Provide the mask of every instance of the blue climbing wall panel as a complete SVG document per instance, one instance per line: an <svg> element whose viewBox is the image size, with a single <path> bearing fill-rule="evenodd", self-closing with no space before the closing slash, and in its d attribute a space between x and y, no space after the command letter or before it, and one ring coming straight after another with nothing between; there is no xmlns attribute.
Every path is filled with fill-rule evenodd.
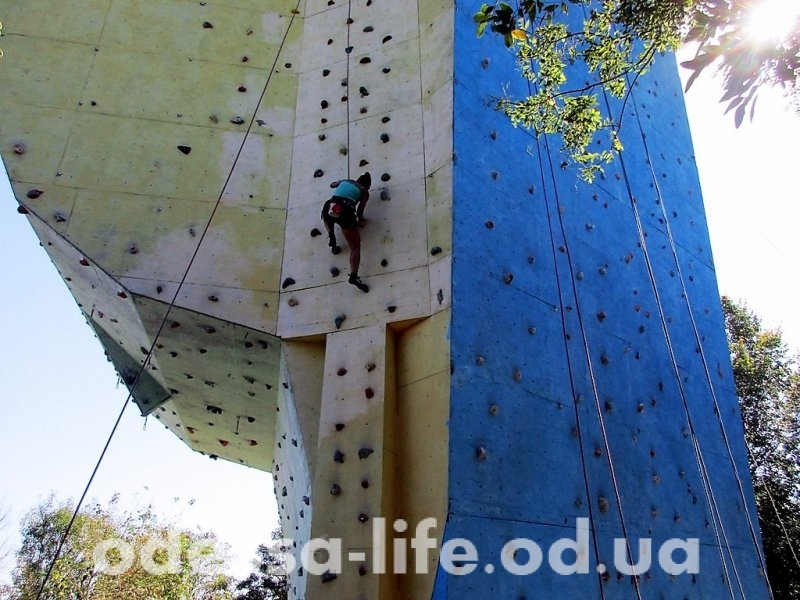
<svg viewBox="0 0 800 600"><path fill-rule="evenodd" d="M493 107L492 97L525 93L512 56L498 39L477 39L472 16L481 3L468 1L456 7L454 112L452 384L450 431L450 511L444 539L466 538L477 547L479 557L471 575L438 574L433 598L587 598L768 598L760 567L758 528L705 217L675 57L665 55L637 85L624 108L623 155L592 185L578 181L576 170L563 164L558 141L513 128ZM558 538L575 538L578 518L589 519L589 573L564 576L549 568L547 551ZM544 562L537 571L520 577L500 567L501 549L514 538L528 538L544 550ZM658 548L674 539L698 538L699 572L671 575L658 566ZM652 566L635 577L621 573L614 563L614 539L626 540L639 559L638 540L652 540ZM687 556L678 550L671 557L680 564ZM515 562L527 563L525 550L519 551ZM574 563L575 554L563 553L564 563Z"/></svg>

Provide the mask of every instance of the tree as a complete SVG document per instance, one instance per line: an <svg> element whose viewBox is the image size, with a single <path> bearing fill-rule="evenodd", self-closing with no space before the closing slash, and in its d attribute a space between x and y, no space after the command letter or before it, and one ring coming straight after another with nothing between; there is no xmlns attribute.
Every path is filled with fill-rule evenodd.
<svg viewBox="0 0 800 600"><path fill-rule="evenodd" d="M256 572L251 573L247 578L241 581L236 585L235 600L287 600L289 584L285 568L285 553L288 548L282 544L283 535L280 529L276 529L272 534L273 545L269 546L262 544L258 546L257 551L258 558L255 562Z"/></svg>
<svg viewBox="0 0 800 600"><path fill-rule="evenodd" d="M79 599L108 600L156 598L167 600L231 600L232 578L222 572L226 565L225 551L211 532L193 532L162 525L149 505L135 514L127 512L120 513L117 508L118 498L114 497L106 508L96 503L79 512L41 595L42 600L68 600ZM11 600L34 600L38 595L45 576L73 513L73 507L67 502L59 503L52 497L31 510L23 519L21 527L22 541L7 598Z"/></svg>
<svg viewBox="0 0 800 600"><path fill-rule="evenodd" d="M764 84L781 84L800 105L800 14L786 36L769 40L754 41L747 36L747 24L751 15L766 0L624 0L569 0L565 1L517 0L515 7L505 2L485 3L474 16L478 35L482 36L487 28L501 36L506 46L513 49L521 74L530 84L530 94L522 98L505 97L498 100L498 107L505 112L513 124L531 129L537 134L560 134L563 144L562 148L579 167L581 176L590 182L622 147L618 135L622 117L621 108L617 118L604 117L599 97L622 99L623 105L633 84L652 64L658 53L675 50L683 41L698 44L696 57L683 65L694 71L688 84L710 65L718 63L723 73L727 111L734 110L735 125L741 124L748 106L753 109L759 87Z"/></svg>
<svg viewBox="0 0 800 600"><path fill-rule="evenodd" d="M776 600L800 598L800 453L800 371L795 359L790 356L779 331L762 329L760 319L745 307L723 297L722 302L737 391L749 454L749 466L754 485L758 513L769 578Z"/></svg>

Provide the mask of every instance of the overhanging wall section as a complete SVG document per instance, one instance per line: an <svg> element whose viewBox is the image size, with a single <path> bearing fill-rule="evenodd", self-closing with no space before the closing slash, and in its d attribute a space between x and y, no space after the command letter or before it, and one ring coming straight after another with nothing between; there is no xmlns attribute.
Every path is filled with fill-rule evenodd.
<svg viewBox="0 0 800 600"><path fill-rule="evenodd" d="M635 584L614 567L614 538L628 537L638 557L637 539L651 538L655 554L665 539L698 537L701 543L699 575L671 577L655 564L639 582L644 591L671 596L719 597L732 587L754 597L767 597L759 562L757 523L709 243L680 85L672 56L660 58L648 77L640 78L625 109L622 156L592 185L579 182L575 168L563 168L558 141L513 129L492 106L491 97L526 93L518 71L500 39L475 37L474 5L456 10L456 47L453 290L452 352L453 362L450 432L450 516L445 539L467 538L479 547L480 567L468 577L449 577L440 572L435 598L452 598L492 592L508 597L530 593L580 597L599 594L602 585L608 597L636 597ZM577 518L590 518L590 575L559 577L546 565L547 549L558 538L576 538ZM535 540L545 551L545 564L533 575L519 578L499 569L501 546L517 536ZM495 571L489 575L482 567L493 560ZM603 577L595 569L599 562L608 569Z"/></svg>

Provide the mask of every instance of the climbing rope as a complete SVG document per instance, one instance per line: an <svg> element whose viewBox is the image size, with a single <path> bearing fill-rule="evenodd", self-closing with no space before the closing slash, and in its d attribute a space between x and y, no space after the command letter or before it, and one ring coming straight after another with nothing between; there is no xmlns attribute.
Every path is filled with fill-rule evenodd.
<svg viewBox="0 0 800 600"><path fill-rule="evenodd" d="M732 599L734 595L723 550L723 545L729 556L732 570L741 594L744 598L744 590L724 525L722 515L716 500L708 471L692 419L686 394L680 374L675 351L668 328L667 321L646 241L646 237L623 157L620 154L619 159L637 229L639 245L642 251L655 299L661 325L675 378L688 424L690 434L707 501L712 517L722 566ZM716 396L694 316L688 296L688 292L680 267L674 237L670 228L663 197L653 168L652 161L640 117L637 111L636 116L653 184L662 213L667 235L672 251L683 293L697 345L699 349L716 414L721 426L727 451L734 468L734 473L746 513L752 539L762 567L766 574L765 564L758 544L741 481L723 425ZM611 111L609 99L604 95L607 111Z"/></svg>
<svg viewBox="0 0 800 600"><path fill-rule="evenodd" d="M296 20L302 0L298 0L292 12L289 23L285 31L272 65L243 137L219 194L186 267L142 363L131 385L110 433L80 498L62 535L37 593L36 600L40 600L80 510L119 425L127 407L141 378L151 361L154 350L165 327L170 314L176 303L179 294L198 255L206 235L217 212L250 135L274 73L292 26Z"/></svg>

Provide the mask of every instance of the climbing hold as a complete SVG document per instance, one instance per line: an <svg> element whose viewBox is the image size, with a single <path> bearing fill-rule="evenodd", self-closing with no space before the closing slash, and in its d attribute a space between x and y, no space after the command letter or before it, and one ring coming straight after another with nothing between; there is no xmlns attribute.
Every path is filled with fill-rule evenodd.
<svg viewBox="0 0 800 600"><path fill-rule="evenodd" d="M245 63L249 61L249 60L248 56L244 55L246 56L242 56L241 61L241 62Z"/></svg>
<svg viewBox="0 0 800 600"><path fill-rule="evenodd" d="M506 273L503 278L503 280L506 285L510 284L513 280L514 276L512 273Z"/></svg>
<svg viewBox="0 0 800 600"><path fill-rule="evenodd" d="M220 439L217 441L224 447L228 446L230 442L226 440Z"/></svg>
<svg viewBox="0 0 800 600"><path fill-rule="evenodd" d="M328 69L324 69L322 72L323 77L327 77L332 72Z"/></svg>
<svg viewBox="0 0 800 600"><path fill-rule="evenodd" d="M389 116L384 116L383 118L382 116L381 122L385 124L392 120L391 119Z"/></svg>
<svg viewBox="0 0 800 600"><path fill-rule="evenodd" d="M382 69L382 71L384 74L388 74L391 70L390 68L386 67Z"/></svg>
<svg viewBox="0 0 800 600"><path fill-rule="evenodd" d="M481 62L481 66L485 69L489 66L491 61L490 60L489 58L483 58Z"/></svg>
<svg viewBox="0 0 800 600"><path fill-rule="evenodd" d="M350 17L349 16L346 22L349 26L350 25L354 23L354 20Z"/></svg>
<svg viewBox="0 0 800 600"><path fill-rule="evenodd" d="M25 154L26 150L25 146L23 144L19 143L13 146L13 150L16 155L21 155Z"/></svg>
<svg viewBox="0 0 800 600"><path fill-rule="evenodd" d="M369 96L369 92L366 87L362 86L360 87L359 88L359 92L361 95L361 97L364 97Z"/></svg>
<svg viewBox="0 0 800 600"><path fill-rule="evenodd" d="M237 89L240 93L244 93L247 91L247 87L246 86L242 84Z"/></svg>
<svg viewBox="0 0 800 600"><path fill-rule="evenodd" d="M204 21L202 25L204 29L211 29L214 27L213 24L208 21Z"/></svg>
<svg viewBox="0 0 800 600"><path fill-rule="evenodd" d="M343 367L342 367L337 370L337 375L339 376L343 376L347 374L347 369Z"/></svg>
<svg viewBox="0 0 800 600"><path fill-rule="evenodd" d="M365 368L366 368L367 372L371 372L375 370L376 366L374 363L368 363Z"/></svg>
<svg viewBox="0 0 800 600"><path fill-rule="evenodd" d="M320 103L322 109L327 109L329 105L329 102L326 100L322 100Z"/></svg>
<svg viewBox="0 0 800 600"><path fill-rule="evenodd" d="M17 211L20 214L26 215L24 214L29 214L29 211L23 206L18 204Z"/></svg>
<svg viewBox="0 0 800 600"><path fill-rule="evenodd" d="M163 287L159 285L156 288L157 293L160 294L163 292Z"/></svg>
<svg viewBox="0 0 800 600"><path fill-rule="evenodd" d="M389 313L393 313L397 310L397 306L393 305L391 305L387 307L387 310Z"/></svg>
<svg viewBox="0 0 800 600"><path fill-rule="evenodd" d="M604 311L599 311L597 314L597 319L601 322L603 322L605 320L607 315L606 314Z"/></svg>
<svg viewBox="0 0 800 600"><path fill-rule="evenodd" d="M374 27L370 25L363 27L363 32L367 33L372 32L374 31Z"/></svg>
<svg viewBox="0 0 800 600"><path fill-rule="evenodd" d="M334 462L341 464L345 463L344 462L345 454L338 450L336 450L333 458Z"/></svg>
<svg viewBox="0 0 800 600"><path fill-rule="evenodd" d="M610 361L609 358L603 355L603 356L600 357L600 360L601 364L606 365L608 365Z"/></svg>
<svg viewBox="0 0 800 600"><path fill-rule="evenodd" d="M59 212L55 212L53 216L54 220L59 223L66 222L67 220L66 216Z"/></svg>
<svg viewBox="0 0 800 600"><path fill-rule="evenodd" d="M380 199L383 201L389 201L391 198L389 193L387 189L383 188L380 192Z"/></svg>
<svg viewBox="0 0 800 600"><path fill-rule="evenodd" d="M522 377L522 375L520 371L519 370L515 370L513 373L513 378L515 381L519 383L521 381Z"/></svg>
<svg viewBox="0 0 800 600"><path fill-rule="evenodd" d="M336 431L340 432L345 428L345 424L343 423L337 423L335 426Z"/></svg>
<svg viewBox="0 0 800 600"><path fill-rule="evenodd" d="M345 156L348 154L348 150L346 146L345 148L344 146L339 149L339 153L344 156Z"/></svg>
<svg viewBox="0 0 800 600"><path fill-rule="evenodd" d="M244 124L244 122L245 122L243 118L239 116L237 116L230 119L231 124L232 123L238 125Z"/></svg>
<svg viewBox="0 0 800 600"><path fill-rule="evenodd" d="M341 494L341 487L337 484L333 484L330 489L330 494L334 496L337 496Z"/></svg>
<svg viewBox="0 0 800 600"><path fill-rule="evenodd" d="M316 237L320 235L321 235L321 231L317 228L313 228L310 232L310 236L312 237Z"/></svg>
<svg viewBox="0 0 800 600"><path fill-rule="evenodd" d="M287 304L291 307L295 307L299 305L299 301L295 298L290 298L287 302Z"/></svg>
<svg viewBox="0 0 800 600"><path fill-rule="evenodd" d="M328 583L336 579L339 576L329 571L326 571L321 575L321 579L322 583Z"/></svg>
<svg viewBox="0 0 800 600"><path fill-rule="evenodd" d="M324 175L324 171L321 169L316 169L313 176L316 178L320 178Z"/></svg>
<svg viewBox="0 0 800 600"><path fill-rule="evenodd" d="M361 482L361 487L364 489L368 489L370 484L369 485L369 481L367 479L363 479Z"/></svg>
<svg viewBox="0 0 800 600"><path fill-rule="evenodd" d="M31 199L35 199L39 198L43 193L44 195L44 191L37 189L30 189L27 193L27 198Z"/></svg>
<svg viewBox="0 0 800 600"><path fill-rule="evenodd" d="M375 451L370 448L364 447L358 451L359 458L363 460L367 458Z"/></svg>
<svg viewBox="0 0 800 600"><path fill-rule="evenodd" d="M281 494L282 497L284 497L288 496L288 491L286 486L285 485L282 489Z"/></svg>
<svg viewBox="0 0 800 600"><path fill-rule="evenodd" d="M352 52L353 48L353 46L349 46L345 48L345 52L346 54L350 54Z"/></svg>
<svg viewBox="0 0 800 600"><path fill-rule="evenodd" d="M310 497L306 496L304 496L303 495L302 500L306 506L310 505Z"/></svg>
<svg viewBox="0 0 800 600"><path fill-rule="evenodd" d="M601 512L606 512L610 509L610 505L608 500L605 498L601 496L598 500L598 505L599 507Z"/></svg>
<svg viewBox="0 0 800 600"><path fill-rule="evenodd" d="M392 39L392 36L391 35L387 35L382 40L383 45Z"/></svg>
<svg viewBox="0 0 800 600"><path fill-rule="evenodd" d="M431 249L430 253L434 256L439 254L442 253L442 248L438 246L435 246Z"/></svg>
<svg viewBox="0 0 800 600"><path fill-rule="evenodd" d="M191 152L192 148L189 146L184 145L180 145L176 147L178 148L177 149L185 155L187 155Z"/></svg>
<svg viewBox="0 0 800 600"><path fill-rule="evenodd" d="M369 517L368 515L364 513L360 513L358 517L359 522L364 523L368 522L369 521Z"/></svg>
<svg viewBox="0 0 800 600"><path fill-rule="evenodd" d="M489 220L488 219L485 223L485 227L488 229L492 229L494 228L494 224L493 221Z"/></svg>
<svg viewBox="0 0 800 600"><path fill-rule="evenodd" d="M371 58L367 56L360 58L360 64L367 64L371 63Z"/></svg>
<svg viewBox="0 0 800 600"><path fill-rule="evenodd" d="M346 318L346 315L342 314L340 314L335 318L334 323L337 329L340 329L342 325Z"/></svg>
<svg viewBox="0 0 800 600"><path fill-rule="evenodd" d="M390 180L391 179L391 175L387 173L383 173L381 176L381 181L386 182Z"/></svg>
<svg viewBox="0 0 800 600"><path fill-rule="evenodd" d="M117 294L117 296L123 299L125 299L128 297L126 293L123 291L119 291Z"/></svg>
<svg viewBox="0 0 800 600"><path fill-rule="evenodd" d="M489 412L492 416L496 416L499 412L499 406L495 404L492 404L489 408Z"/></svg>
<svg viewBox="0 0 800 600"><path fill-rule="evenodd" d="M390 139L390 136L386 133L382 133L380 136L380 138L383 143L388 143Z"/></svg>
<svg viewBox="0 0 800 600"><path fill-rule="evenodd" d="M318 135L319 142L320 141L324 141L326 139L326 135L323 133L322 133Z"/></svg>
<svg viewBox="0 0 800 600"><path fill-rule="evenodd" d="M335 267L331 267L330 272L330 274L334 277L338 277L340 274L340 270L339 268L334 266Z"/></svg>
<svg viewBox="0 0 800 600"><path fill-rule="evenodd" d="M365 396L367 399L371 399L373 398L375 394L373 389L371 388L366 388L364 394L365 392Z"/></svg>
<svg viewBox="0 0 800 600"><path fill-rule="evenodd" d="M475 454L477 459L483 461L484 459L485 461L488 456L487 450L483 446L479 446L476 450Z"/></svg>
<svg viewBox="0 0 800 600"><path fill-rule="evenodd" d="M289 277L286 277L282 283L282 289L285 289L290 286L295 284L296 282L293 278Z"/></svg>
<svg viewBox="0 0 800 600"><path fill-rule="evenodd" d="M291 69L293 65L292 64L291 62L286 62L284 65L285 68L287 69Z"/></svg>

